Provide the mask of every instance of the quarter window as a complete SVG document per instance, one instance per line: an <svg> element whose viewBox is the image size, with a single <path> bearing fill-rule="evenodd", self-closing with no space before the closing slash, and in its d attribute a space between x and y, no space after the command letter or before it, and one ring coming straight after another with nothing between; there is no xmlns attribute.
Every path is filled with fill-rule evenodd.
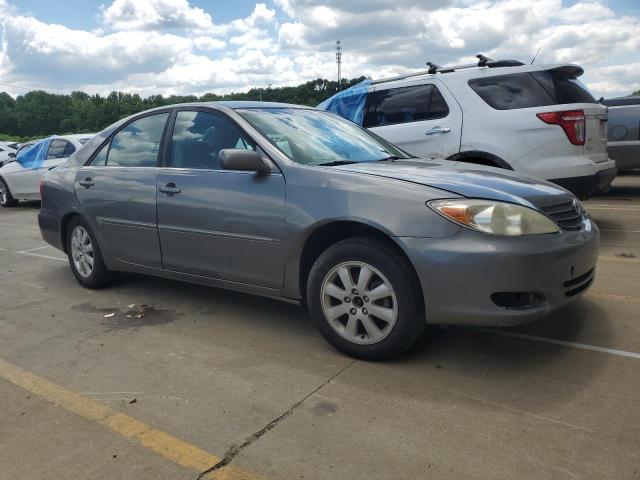
<svg viewBox="0 0 640 480"><path fill-rule="evenodd" d="M165 124L169 114L163 113L140 118L130 123L116 134L112 139L106 163L107 166L142 167L152 167L156 166Z"/></svg>
<svg viewBox="0 0 640 480"><path fill-rule="evenodd" d="M546 70L533 72L493 76L469 80L469 85L488 105L497 110L508 110L553 105L577 103L596 103L595 99L584 85L574 76L558 70Z"/></svg>
<svg viewBox="0 0 640 480"><path fill-rule="evenodd" d="M173 131L171 153L171 166L178 168L207 169L220 169L218 158L219 151L223 149L255 149L254 143L249 139L227 118L210 112L194 111L180 111L177 115Z"/></svg>
<svg viewBox="0 0 640 480"><path fill-rule="evenodd" d="M420 85L382 90L371 92L368 96L364 123L364 127L373 127L444 118L448 115L449 110L445 100L435 85L429 84Z"/></svg>
<svg viewBox="0 0 640 480"><path fill-rule="evenodd" d="M54 159L65 158L65 151L68 142L64 140L53 140L49 146L46 159Z"/></svg>
<svg viewBox="0 0 640 480"><path fill-rule="evenodd" d="M109 152L109 142L103 146L100 150L94 157L89 164L89 165L94 166L104 166L106 165L108 150Z"/></svg>

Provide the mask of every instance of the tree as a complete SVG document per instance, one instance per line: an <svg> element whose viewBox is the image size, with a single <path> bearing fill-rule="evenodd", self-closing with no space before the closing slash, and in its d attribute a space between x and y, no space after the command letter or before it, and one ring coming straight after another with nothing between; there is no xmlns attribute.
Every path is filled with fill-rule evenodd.
<svg viewBox="0 0 640 480"><path fill-rule="evenodd" d="M337 92L362 81L365 77L348 80L342 79L340 83L320 78L295 86L260 89L253 88L245 92L233 93L222 95L207 93L199 97L193 95L183 96L172 95L166 98L161 95L153 95L143 99L139 95L115 91L104 97L97 95L89 95L80 91L75 91L68 95L51 94L44 91L32 91L15 99L4 92L0 92L0 135L7 135L23 137L40 137L56 134L97 132L120 119L146 109L175 104L202 101L241 100L259 100L261 92L264 101L290 103L314 106Z"/></svg>

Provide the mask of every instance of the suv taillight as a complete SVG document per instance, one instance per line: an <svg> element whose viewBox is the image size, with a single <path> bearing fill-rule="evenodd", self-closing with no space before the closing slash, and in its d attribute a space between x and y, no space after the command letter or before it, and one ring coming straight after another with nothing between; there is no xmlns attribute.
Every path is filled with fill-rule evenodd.
<svg viewBox="0 0 640 480"><path fill-rule="evenodd" d="M575 145L584 145L585 141L585 116L583 110L572 110L570 111L563 111L543 113L538 113L537 117L547 124L551 124L558 125L562 127L570 142Z"/></svg>
<svg viewBox="0 0 640 480"><path fill-rule="evenodd" d="M39 190L41 198L42 198L45 182L44 178L41 178L40 181L39 186Z"/></svg>

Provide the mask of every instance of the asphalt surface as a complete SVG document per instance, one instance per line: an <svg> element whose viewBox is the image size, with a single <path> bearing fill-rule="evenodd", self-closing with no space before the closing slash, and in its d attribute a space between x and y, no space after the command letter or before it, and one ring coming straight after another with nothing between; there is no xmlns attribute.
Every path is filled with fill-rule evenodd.
<svg viewBox="0 0 640 480"><path fill-rule="evenodd" d="M602 247L596 282L585 298L541 321L511 330L432 329L401 359L384 363L357 362L336 352L322 339L301 308L272 300L153 278L124 274L113 287L99 291L84 290L76 283L62 253L43 244L36 223L38 203L0 210L0 479L194 479L210 467L209 478L320 479L640 479L640 198L640 174L617 177L612 192L585 202L602 231Z"/></svg>

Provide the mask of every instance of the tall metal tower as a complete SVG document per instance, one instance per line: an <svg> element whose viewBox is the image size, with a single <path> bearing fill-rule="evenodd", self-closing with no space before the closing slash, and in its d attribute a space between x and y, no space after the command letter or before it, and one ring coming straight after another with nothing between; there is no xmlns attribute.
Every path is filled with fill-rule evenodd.
<svg viewBox="0 0 640 480"><path fill-rule="evenodd" d="M340 88L341 76L341 64L342 52L341 41L337 39L336 44L336 58L338 73L338 89Z"/></svg>

